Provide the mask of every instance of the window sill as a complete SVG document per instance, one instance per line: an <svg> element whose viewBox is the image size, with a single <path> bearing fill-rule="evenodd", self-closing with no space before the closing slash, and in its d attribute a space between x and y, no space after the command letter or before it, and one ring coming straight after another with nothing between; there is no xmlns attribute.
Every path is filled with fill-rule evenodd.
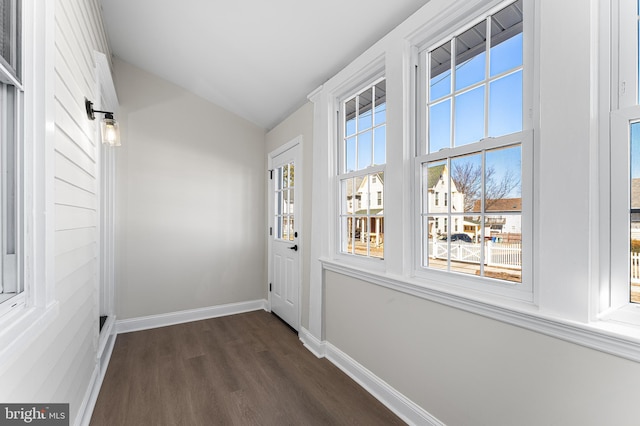
<svg viewBox="0 0 640 426"><path fill-rule="evenodd" d="M431 286L425 280L391 275L363 269L329 259L320 259L324 270L334 272L434 302L480 315L593 349L634 361L640 363L640 326L633 325L612 320L601 320L590 323L582 323L544 314L532 303L515 301L483 294L463 294L452 291L445 291ZM640 306L637 312L640 319Z"/></svg>
<svg viewBox="0 0 640 426"><path fill-rule="evenodd" d="M329 261L337 265L341 265L348 268L352 268L358 270L366 271L384 275L386 270L384 258L369 257L343 253L336 253L334 259Z"/></svg>
<svg viewBox="0 0 640 426"><path fill-rule="evenodd" d="M601 319L596 323L598 328L610 332L631 336L636 339L640 340L640 304L631 303L603 315Z"/></svg>
<svg viewBox="0 0 640 426"><path fill-rule="evenodd" d="M19 355L46 329L48 324L58 315L59 309L59 305L57 301L46 307L33 307L29 308L23 307L19 310L3 316L0 320L0 370L11 364L15 357Z"/></svg>

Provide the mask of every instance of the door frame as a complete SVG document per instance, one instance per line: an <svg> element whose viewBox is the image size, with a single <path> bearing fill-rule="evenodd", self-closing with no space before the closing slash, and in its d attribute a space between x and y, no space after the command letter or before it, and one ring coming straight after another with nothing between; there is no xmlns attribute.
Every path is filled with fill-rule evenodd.
<svg viewBox="0 0 640 426"><path fill-rule="evenodd" d="M297 330L299 333L302 322L302 284L304 251L304 240L302 207L304 194L303 188L304 180L303 149L303 136L300 135L270 152L267 156L268 175L266 181L267 195L267 210L266 221L268 277L267 287L268 301L268 309L271 313L271 292L269 287L273 281L273 243L274 235L270 230L273 225L274 200L272 195L275 182L270 176L273 172L273 159L279 155L293 148L297 147L299 151L298 162L295 166L296 171L295 182L295 196L294 213L298 243L298 301ZM297 173L298 170L302 170L302 173Z"/></svg>

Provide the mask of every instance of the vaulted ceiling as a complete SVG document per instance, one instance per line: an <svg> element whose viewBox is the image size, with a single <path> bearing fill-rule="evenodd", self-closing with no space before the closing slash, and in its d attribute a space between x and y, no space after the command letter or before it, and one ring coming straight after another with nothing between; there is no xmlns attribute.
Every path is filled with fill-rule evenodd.
<svg viewBox="0 0 640 426"><path fill-rule="evenodd" d="M106 27L113 54L130 63L178 85L266 129L272 128L306 101L306 96L418 9L430 0L395 0L391 1L341 0L306 1L300 0L244 0L232 1L210 0L101 0Z"/></svg>

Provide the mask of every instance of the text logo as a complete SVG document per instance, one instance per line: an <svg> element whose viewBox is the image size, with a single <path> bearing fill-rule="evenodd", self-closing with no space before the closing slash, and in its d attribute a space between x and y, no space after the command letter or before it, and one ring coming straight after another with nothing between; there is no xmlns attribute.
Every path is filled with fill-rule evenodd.
<svg viewBox="0 0 640 426"><path fill-rule="evenodd" d="M25 425L52 426L69 426L69 403L57 404L0 404L0 426Z"/></svg>

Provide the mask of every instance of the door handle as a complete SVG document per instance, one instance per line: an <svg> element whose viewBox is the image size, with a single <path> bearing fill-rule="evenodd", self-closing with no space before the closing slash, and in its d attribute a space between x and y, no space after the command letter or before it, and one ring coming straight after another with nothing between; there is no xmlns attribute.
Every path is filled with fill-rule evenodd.
<svg viewBox="0 0 640 426"><path fill-rule="evenodd" d="M290 251L291 250L297 251L298 250L298 246L296 245L289 247Z"/></svg>

